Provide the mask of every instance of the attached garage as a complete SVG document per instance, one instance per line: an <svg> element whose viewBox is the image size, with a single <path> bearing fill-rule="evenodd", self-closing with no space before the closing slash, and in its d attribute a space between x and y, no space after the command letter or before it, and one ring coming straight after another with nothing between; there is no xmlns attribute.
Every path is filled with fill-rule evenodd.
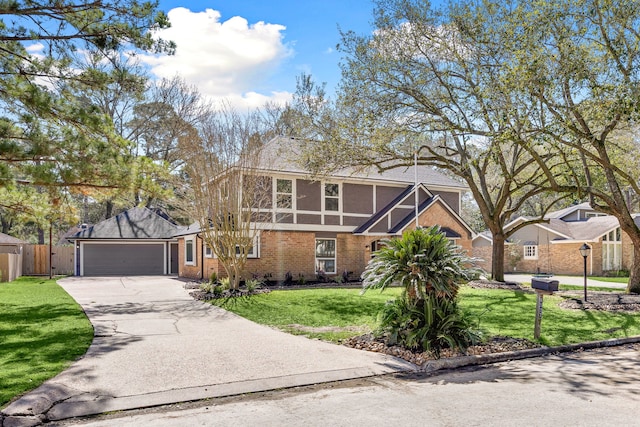
<svg viewBox="0 0 640 427"><path fill-rule="evenodd" d="M167 274L166 267L166 246L165 242L155 243L111 243L81 242L80 247L80 275L87 276L130 275L160 275Z"/></svg>
<svg viewBox="0 0 640 427"><path fill-rule="evenodd" d="M177 274L177 240L173 237L177 229L177 225L155 211L145 208L133 208L92 226L87 227L68 239L75 242L75 274L81 276L96 276L119 275L127 276L140 275L156 275Z"/></svg>

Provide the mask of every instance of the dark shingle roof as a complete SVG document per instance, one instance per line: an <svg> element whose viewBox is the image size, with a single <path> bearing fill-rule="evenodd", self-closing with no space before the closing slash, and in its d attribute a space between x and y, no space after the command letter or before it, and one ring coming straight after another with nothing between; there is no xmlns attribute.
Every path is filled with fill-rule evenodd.
<svg viewBox="0 0 640 427"><path fill-rule="evenodd" d="M173 237L178 227L156 213L146 208L141 208L135 207L83 230L68 238L69 240L84 239L169 239Z"/></svg>

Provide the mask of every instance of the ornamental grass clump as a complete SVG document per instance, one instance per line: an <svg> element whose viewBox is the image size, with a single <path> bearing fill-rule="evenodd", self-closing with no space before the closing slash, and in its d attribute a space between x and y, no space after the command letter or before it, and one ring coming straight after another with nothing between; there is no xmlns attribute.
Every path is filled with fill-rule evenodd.
<svg viewBox="0 0 640 427"><path fill-rule="evenodd" d="M442 349L449 348L465 351L468 346L477 343L480 339L480 333L473 330L467 317L458 307L457 296L460 283L471 279L476 272L473 268L473 260L467 256L452 241L448 239L438 226L406 231L401 237L383 241L383 247L376 252L363 273L363 292L369 289L384 289L390 286L400 286L404 288L400 298L386 305L380 314L378 334L386 338L388 345L397 344L413 350L428 351L438 358Z"/></svg>

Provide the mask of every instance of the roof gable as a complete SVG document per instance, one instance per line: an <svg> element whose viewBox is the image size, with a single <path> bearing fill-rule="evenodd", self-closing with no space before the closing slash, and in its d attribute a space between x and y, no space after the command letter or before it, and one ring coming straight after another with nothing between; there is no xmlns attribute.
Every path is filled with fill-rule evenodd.
<svg viewBox="0 0 640 427"><path fill-rule="evenodd" d="M437 195L425 201L418 207L418 217L433 206L439 204L447 210L468 232L471 237L473 235L473 231L470 227L445 201L441 199L439 195ZM402 232L411 222L415 220L416 214L414 210L412 213L408 215L391 229L390 232L394 234ZM442 229L448 237L457 238L461 237L459 234L447 227L442 227Z"/></svg>
<svg viewBox="0 0 640 427"><path fill-rule="evenodd" d="M420 203L419 210L423 210L420 206L427 204L436 197L423 184L418 184L418 186L410 185L401 193L390 202L383 208L377 212L368 220L354 231L354 234L360 234L368 232L381 221L385 220L389 220L389 215L393 215L393 211L404 206L405 210L407 205L414 206L415 202L414 194L417 188L420 201L420 197L424 197L424 200ZM407 216L404 216L399 222L397 221L392 225L392 229L395 229L398 225L406 220ZM385 234L394 232L389 230L385 226ZM410 210L413 212L415 217L415 209Z"/></svg>
<svg viewBox="0 0 640 427"><path fill-rule="evenodd" d="M577 211L581 210L590 212L594 211L594 210L587 201L580 204L574 205L560 210L549 212L545 215L545 218L550 219L554 218L559 219L564 219Z"/></svg>
<svg viewBox="0 0 640 427"><path fill-rule="evenodd" d="M68 238L69 240L96 239L171 239L177 230L177 226L173 224L150 209L135 207L85 229Z"/></svg>

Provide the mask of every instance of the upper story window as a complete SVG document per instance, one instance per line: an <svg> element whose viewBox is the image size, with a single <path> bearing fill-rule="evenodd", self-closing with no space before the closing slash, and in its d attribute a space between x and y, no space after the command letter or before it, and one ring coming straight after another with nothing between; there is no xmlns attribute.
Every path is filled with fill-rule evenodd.
<svg viewBox="0 0 640 427"><path fill-rule="evenodd" d="M293 209L293 185L292 180L286 179L276 179L276 207L280 209Z"/></svg>
<svg viewBox="0 0 640 427"><path fill-rule="evenodd" d="M585 218L599 217L606 216L606 214L597 212L586 212L585 214Z"/></svg>
<svg viewBox="0 0 640 427"><path fill-rule="evenodd" d="M324 187L324 207L326 211L339 211L339 185L332 183L327 183Z"/></svg>

